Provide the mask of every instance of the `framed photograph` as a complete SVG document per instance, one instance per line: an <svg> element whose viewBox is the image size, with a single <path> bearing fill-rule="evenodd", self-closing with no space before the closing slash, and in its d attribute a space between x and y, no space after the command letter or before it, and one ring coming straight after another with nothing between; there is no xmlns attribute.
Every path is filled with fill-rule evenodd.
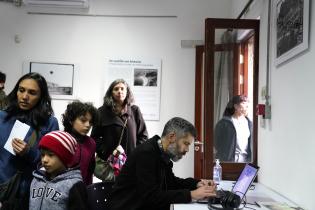
<svg viewBox="0 0 315 210"><path fill-rule="evenodd" d="M29 72L36 72L40 74L46 79L50 95L52 99L74 99L74 85L75 69L75 65L73 64L50 63L34 62L29 62Z"/></svg>
<svg viewBox="0 0 315 210"><path fill-rule="evenodd" d="M290 59L294 57L308 48L309 42L309 0L273 0L272 7L272 32L274 51L274 57L275 65L277 66Z"/></svg>

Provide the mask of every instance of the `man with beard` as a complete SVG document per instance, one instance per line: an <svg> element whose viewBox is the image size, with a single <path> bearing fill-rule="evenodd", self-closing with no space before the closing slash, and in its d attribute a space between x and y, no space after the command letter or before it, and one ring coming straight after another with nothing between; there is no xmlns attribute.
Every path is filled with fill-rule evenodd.
<svg viewBox="0 0 315 210"><path fill-rule="evenodd" d="M109 209L114 210L170 210L170 204L179 203L188 203L194 200L197 200L212 196L215 196L215 186L211 180L198 180L191 178L182 179L175 176L172 171L173 163L179 160L189 151L189 147L193 142L196 135L196 129L191 123L179 117L175 117L168 121L165 126L161 138L157 135L137 147L130 156L128 156L127 161L116 181L109 199Z"/></svg>

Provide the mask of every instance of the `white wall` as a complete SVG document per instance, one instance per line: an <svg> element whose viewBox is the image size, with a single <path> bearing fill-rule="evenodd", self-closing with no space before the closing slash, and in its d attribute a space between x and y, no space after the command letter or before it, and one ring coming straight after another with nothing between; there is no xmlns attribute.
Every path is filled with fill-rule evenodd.
<svg viewBox="0 0 315 210"><path fill-rule="evenodd" d="M161 133L163 126L167 120L174 116L181 116L193 122L194 118L194 50L180 48L180 40L199 40L204 38L204 18L209 17L236 17L241 11L246 2L242 0L237 3L226 0L177 0L171 1L163 0L157 1L141 0L125 1L109 0L93 0L89 14L126 15L174 15L178 18L138 18L100 17L28 15L25 8L17 8L8 3L0 2L0 69L7 74L6 92L10 91L18 78L22 75L22 63L27 60L49 62L74 62L80 64L77 92L80 99L94 102L96 106L100 105L104 90L102 78L105 65L105 58L115 56L142 56L162 59L161 113L159 122L147 122L150 136ZM312 192L314 187L313 180L315 176L315 160L313 156L315 145L313 132L315 113L312 106L315 102L312 92L315 88L313 80L315 73L312 68L314 55L314 17L312 14L310 24L310 46L308 51L278 68L271 67L271 89L272 119L266 122L266 128L259 127L258 138L258 163L261 168L259 175L260 182L274 189L305 208L311 210L315 205ZM260 52L260 67L259 84L260 88L265 85L267 23L266 18L266 0L258 0L246 16L254 18L261 15ZM191 151L184 160L175 165L175 172L181 176L193 176L193 155ZM62 113L67 101L54 101L54 107L57 117ZM18 45L14 41L14 37L17 33L22 41ZM312 11L315 5L311 3Z"/></svg>
<svg viewBox="0 0 315 210"><path fill-rule="evenodd" d="M11 90L22 73L22 62L27 61L56 62L77 63L81 67L77 79L80 86L76 87L77 96L84 101L92 101L97 106L101 105L105 89L103 82L106 58L118 56L144 57L162 59L162 73L160 121L147 121L149 135L161 134L164 124L171 118L175 116L181 116L194 123L194 93L195 49L181 49L180 40L202 40L204 36L204 18L209 17L230 17L230 0L196 0L192 1L186 0L153 0L91 0L91 7L88 14L109 15L166 15L177 16L177 18L140 18L106 17L68 16L44 15L29 15L26 8L18 8L9 3L0 2L0 69L7 74L7 80L6 93ZM175 165L175 173L181 176L193 176L193 152L191 152L181 161ZM68 101L53 101L53 107L58 118L65 108ZM17 44L13 41L15 35L19 35L21 42Z"/></svg>
<svg viewBox="0 0 315 210"><path fill-rule="evenodd" d="M260 182L272 188L304 208L310 210L314 209L315 203L313 191L314 191L315 164L315 160L313 156L315 145L313 129L314 125L315 112L313 106L315 102L313 91L315 87L314 79L315 75L314 66L314 40L313 36L315 27L314 15L310 16L310 42L309 49L305 52L277 68L272 64L270 70L270 89L272 112L272 119L265 122L264 128L259 126L258 135L258 164L261 168L259 174L259 178ZM267 0L256 0L251 9L246 16L246 18L252 18L261 17L260 38L260 44L259 85L260 89L266 84L267 26ZM315 5L311 4L311 10L314 10ZM273 45L269 52L273 50ZM262 102L261 96L259 99Z"/></svg>
<svg viewBox="0 0 315 210"><path fill-rule="evenodd" d="M231 9L231 17L235 19L236 18L238 17L246 5L249 1L250 0L239 0L237 1L231 1L232 6Z"/></svg>

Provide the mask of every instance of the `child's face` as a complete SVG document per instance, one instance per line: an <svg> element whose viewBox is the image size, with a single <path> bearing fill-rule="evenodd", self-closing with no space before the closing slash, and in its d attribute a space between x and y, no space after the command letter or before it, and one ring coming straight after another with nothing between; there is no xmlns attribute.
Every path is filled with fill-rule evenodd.
<svg viewBox="0 0 315 210"><path fill-rule="evenodd" d="M86 136L91 128L92 124L92 117L90 113L89 112L85 113L87 114L77 117L73 123L73 129L80 134L84 136L85 134Z"/></svg>
<svg viewBox="0 0 315 210"><path fill-rule="evenodd" d="M56 175L65 170L66 170L66 168L62 161L60 160L58 156L53 153L52 151L45 149L41 149L41 161L42 165L45 169L47 173L51 176L51 178L55 177Z"/></svg>

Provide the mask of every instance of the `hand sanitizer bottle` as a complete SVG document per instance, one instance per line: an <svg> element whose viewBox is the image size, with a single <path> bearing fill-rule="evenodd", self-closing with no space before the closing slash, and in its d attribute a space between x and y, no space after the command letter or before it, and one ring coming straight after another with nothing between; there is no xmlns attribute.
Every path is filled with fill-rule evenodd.
<svg viewBox="0 0 315 210"><path fill-rule="evenodd" d="M219 159L216 159L216 162L213 168L213 180L215 184L219 185L222 179L222 167L221 167Z"/></svg>

